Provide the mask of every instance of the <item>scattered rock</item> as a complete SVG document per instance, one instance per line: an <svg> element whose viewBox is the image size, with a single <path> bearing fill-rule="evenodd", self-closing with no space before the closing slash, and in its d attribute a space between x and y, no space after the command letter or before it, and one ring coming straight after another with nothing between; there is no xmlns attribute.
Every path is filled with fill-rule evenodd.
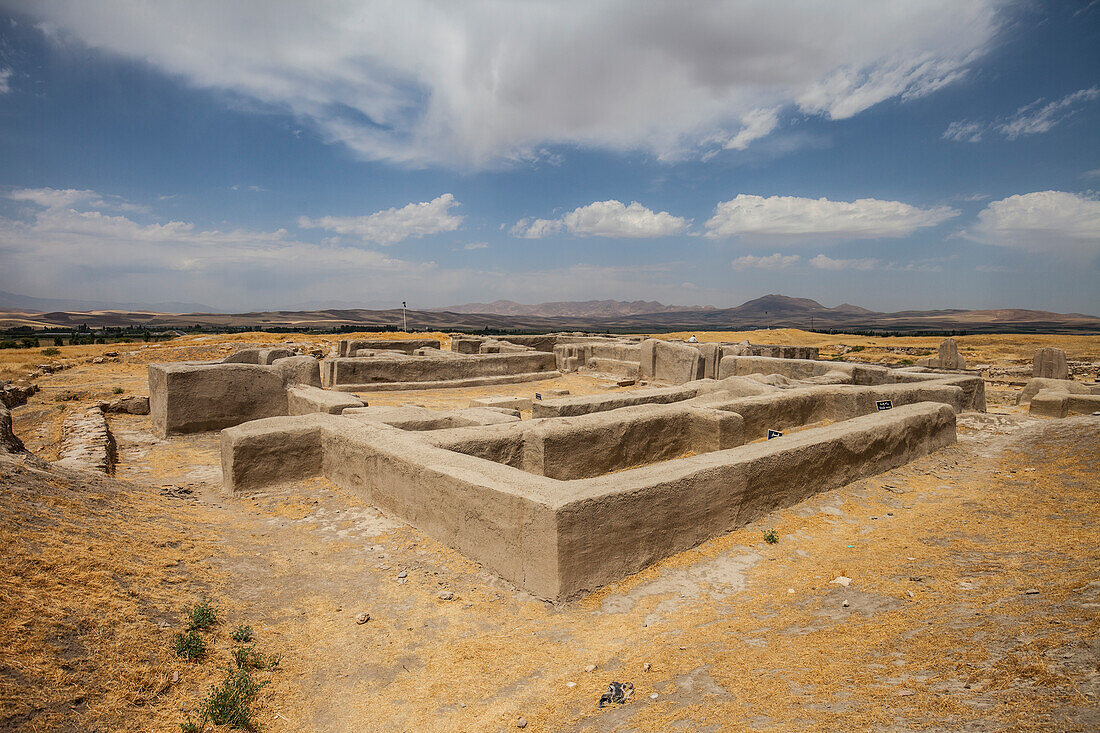
<svg viewBox="0 0 1100 733"><path fill-rule="evenodd" d="M360 625L367 623L371 619L369 613L363 612L358 614L355 618L355 622Z"/></svg>
<svg viewBox="0 0 1100 733"><path fill-rule="evenodd" d="M171 681L173 684L178 683L180 679L180 675L178 670L173 670L171 677Z"/></svg>
<svg viewBox="0 0 1100 733"><path fill-rule="evenodd" d="M840 576L829 582L832 584L836 584L847 587L851 584L851 579L845 576Z"/></svg>
<svg viewBox="0 0 1100 733"><path fill-rule="evenodd" d="M648 696L652 699L656 699L659 697L658 693L654 692L655 693L652 693Z"/></svg>
<svg viewBox="0 0 1100 733"><path fill-rule="evenodd" d="M402 579L406 578L408 574L407 571L403 570L398 573L397 577L398 579Z"/></svg>
<svg viewBox="0 0 1100 733"><path fill-rule="evenodd" d="M626 387L633 386L637 383L635 379L622 379L617 382L615 386L622 387Z"/></svg>
<svg viewBox="0 0 1100 733"><path fill-rule="evenodd" d="M440 600L448 601L453 600L454 596L453 592L448 590L444 590L437 595Z"/></svg>
<svg viewBox="0 0 1100 733"><path fill-rule="evenodd" d="M527 718L520 717L516 723L516 727L521 729L526 727L528 723Z"/></svg>
<svg viewBox="0 0 1100 733"><path fill-rule="evenodd" d="M573 688L578 684L572 681L569 681L565 685L569 688Z"/></svg>
<svg viewBox="0 0 1100 733"><path fill-rule="evenodd" d="M842 604L842 607L847 608L850 606L850 602L848 600L844 600Z"/></svg>
<svg viewBox="0 0 1100 733"><path fill-rule="evenodd" d="M915 597L914 591L908 590L906 592L907 597L911 598Z"/></svg>
<svg viewBox="0 0 1100 733"><path fill-rule="evenodd" d="M1037 589L1032 588L1024 591L1025 596L1026 595L1035 595L1040 593L1041 592Z"/></svg>
<svg viewBox="0 0 1100 733"><path fill-rule="evenodd" d="M895 695L901 697L905 697L914 695L915 693L914 691L907 689L901 689L896 692Z"/></svg>
<svg viewBox="0 0 1100 733"><path fill-rule="evenodd" d="M645 672L649 672L651 668L651 664L647 662L643 664L643 671Z"/></svg>
<svg viewBox="0 0 1100 733"><path fill-rule="evenodd" d="M590 673L596 671L597 667L597 665L592 664L585 666L584 670L586 673Z"/></svg>
<svg viewBox="0 0 1100 733"><path fill-rule="evenodd" d="M124 413L138 415L148 415L150 411L149 404L149 398L146 396L128 396L116 400L100 402L99 406L102 411L108 413Z"/></svg>

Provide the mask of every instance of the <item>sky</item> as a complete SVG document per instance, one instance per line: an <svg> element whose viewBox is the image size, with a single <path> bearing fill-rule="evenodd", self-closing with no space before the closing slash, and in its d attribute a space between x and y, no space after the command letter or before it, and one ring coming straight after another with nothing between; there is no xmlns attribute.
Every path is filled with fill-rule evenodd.
<svg viewBox="0 0 1100 733"><path fill-rule="evenodd" d="M190 302L228 311L310 307L430 308L469 302L614 299L728 307L771 292L881 310L1021 308L1100 314L1100 2L945 0L650 2L587 0L452 2L134 0L0 0L0 290L38 297L147 303Z"/></svg>

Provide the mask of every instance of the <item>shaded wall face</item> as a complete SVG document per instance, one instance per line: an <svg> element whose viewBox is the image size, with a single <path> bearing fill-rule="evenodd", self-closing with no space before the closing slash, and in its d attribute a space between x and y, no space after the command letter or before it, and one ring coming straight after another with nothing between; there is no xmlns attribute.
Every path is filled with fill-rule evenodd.
<svg viewBox="0 0 1100 733"><path fill-rule="evenodd" d="M217 430L262 418L287 415L288 407L284 376L276 369L259 365L231 363L204 365L149 365L150 412L155 432L162 437L171 434Z"/></svg>

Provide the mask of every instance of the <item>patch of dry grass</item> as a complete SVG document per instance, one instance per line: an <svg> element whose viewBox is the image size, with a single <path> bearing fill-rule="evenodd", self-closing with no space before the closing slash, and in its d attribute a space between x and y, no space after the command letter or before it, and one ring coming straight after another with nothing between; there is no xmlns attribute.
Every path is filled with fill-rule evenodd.
<svg viewBox="0 0 1100 733"><path fill-rule="evenodd" d="M215 551L207 531L183 504L140 488L90 474L53 469L46 471L0 460L0 483L4 497L0 510L0 647L0 727L31 731L66 730L178 730L182 710L197 708L209 684L221 677L217 667L230 661L229 633L213 632L213 655L203 664L182 662L171 655L171 635L185 626L184 609L204 594L224 602L224 580L213 575L207 558ZM179 673L179 683L172 684L173 671Z"/></svg>

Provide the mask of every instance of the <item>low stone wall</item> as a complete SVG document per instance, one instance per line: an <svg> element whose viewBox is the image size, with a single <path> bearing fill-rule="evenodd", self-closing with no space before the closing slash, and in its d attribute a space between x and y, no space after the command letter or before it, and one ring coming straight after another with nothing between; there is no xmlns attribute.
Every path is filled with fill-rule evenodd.
<svg viewBox="0 0 1100 733"><path fill-rule="evenodd" d="M113 473L117 457L117 449L114 438L110 431L103 411L97 405L81 411L68 412L63 420L62 431L63 436L59 459L55 463L60 466L73 469L94 471L107 474Z"/></svg>
<svg viewBox="0 0 1100 733"><path fill-rule="evenodd" d="M360 391L384 389L408 389L473 385L527 381L558 376L553 354L533 351L522 353L451 357L414 357L406 359L368 358L338 358L325 361L325 386L330 389L345 391Z"/></svg>
<svg viewBox="0 0 1100 733"><path fill-rule="evenodd" d="M353 356L355 351L360 349L382 351L399 351L411 355L416 349L426 347L440 350L441 342L437 339L380 339L342 339L338 341L337 353L339 357L346 357Z"/></svg>
<svg viewBox="0 0 1100 733"><path fill-rule="evenodd" d="M1031 399L1029 407L1029 413L1035 415L1060 418L1069 416L1071 414L1092 414L1100 411L1100 395L1088 394L1074 394L1049 390L1042 390Z"/></svg>
<svg viewBox="0 0 1100 733"><path fill-rule="evenodd" d="M944 404L918 403L753 445L721 449L726 427L738 423L733 413L714 415L709 440L719 442L718 450L591 478L558 480L512 466L525 460L526 440L513 428L513 441L492 441L492 457L478 457L432 444L462 436L409 432L332 415L266 419L222 431L223 474L227 491L243 493L320 473L363 500L398 517L537 596L559 601L577 597L778 508L862 477L886 470L955 441L954 411ZM576 449L581 439L591 451L593 422L562 443L549 431L550 444L564 456ZM477 430L507 436L508 427L490 426ZM675 421L661 428L672 433L684 427ZM623 422L640 435L639 424L627 418ZM609 412L601 429L610 429ZM569 432L564 420L557 428Z"/></svg>
<svg viewBox="0 0 1100 733"><path fill-rule="evenodd" d="M320 385L319 362L312 356L294 356L275 360L271 365L240 363L188 363L150 364L148 368L149 388L149 411L155 433L160 437L175 434L216 430L257 419L290 414L287 388L300 385L316 387Z"/></svg>

